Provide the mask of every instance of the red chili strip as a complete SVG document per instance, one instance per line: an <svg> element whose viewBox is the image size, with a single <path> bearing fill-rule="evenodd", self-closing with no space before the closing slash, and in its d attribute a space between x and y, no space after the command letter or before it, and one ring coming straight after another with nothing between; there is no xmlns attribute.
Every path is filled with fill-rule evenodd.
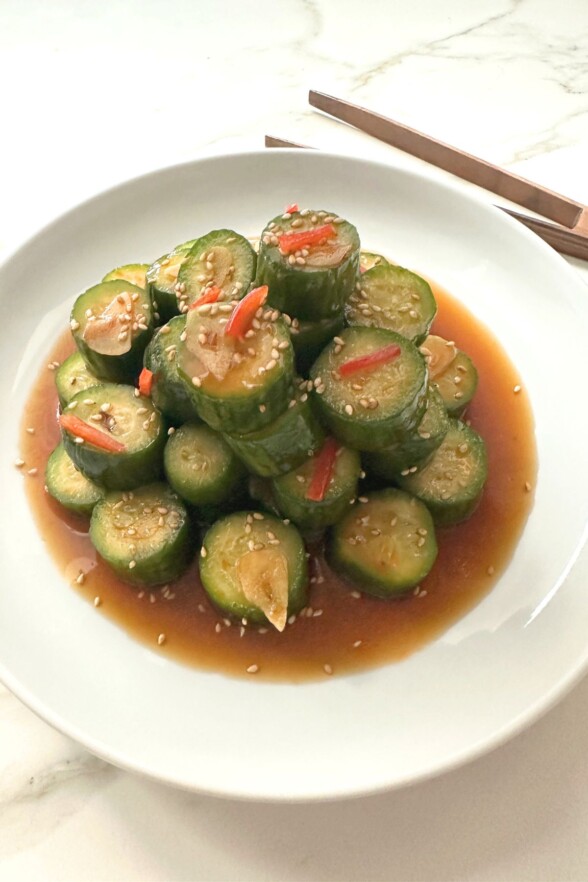
<svg viewBox="0 0 588 882"><path fill-rule="evenodd" d="M154 376L153 372L146 368L143 368L139 376L138 384L138 388L141 395L147 397L151 395L154 380Z"/></svg>
<svg viewBox="0 0 588 882"><path fill-rule="evenodd" d="M395 360L401 353L401 347L395 344L391 344L367 355L356 357L345 362L337 369L340 376L345 377L361 371L371 370L383 364L389 363Z"/></svg>
<svg viewBox="0 0 588 882"><path fill-rule="evenodd" d="M328 437L324 443L320 451L316 456L313 474L306 495L307 499L318 502L322 501L327 491L333 474L337 453L339 449L339 443L332 437Z"/></svg>
<svg viewBox="0 0 588 882"><path fill-rule="evenodd" d="M266 285L254 289L247 294L237 305L232 312L225 329L225 335L231 337L239 338L243 337L251 325L257 311L264 303L268 294L268 286Z"/></svg>
<svg viewBox="0 0 588 882"><path fill-rule="evenodd" d="M203 295L202 295L189 306L190 310L203 305L216 302L221 294L222 293L220 288L216 286L212 286L207 289Z"/></svg>
<svg viewBox="0 0 588 882"><path fill-rule="evenodd" d="M292 203L288 205L287 205L285 209L285 213L292 213L297 212L299 211L299 207L298 203Z"/></svg>
<svg viewBox="0 0 588 882"><path fill-rule="evenodd" d="M62 414L59 418L60 425L64 430L77 437L79 437L96 447L112 453L121 453L126 450L126 446L111 436L90 425L78 417L72 414Z"/></svg>
<svg viewBox="0 0 588 882"><path fill-rule="evenodd" d="M337 231L334 225L330 224L326 224L308 230L285 233L278 237L279 250L284 255L289 254L306 247L319 244L324 240L337 236Z"/></svg>

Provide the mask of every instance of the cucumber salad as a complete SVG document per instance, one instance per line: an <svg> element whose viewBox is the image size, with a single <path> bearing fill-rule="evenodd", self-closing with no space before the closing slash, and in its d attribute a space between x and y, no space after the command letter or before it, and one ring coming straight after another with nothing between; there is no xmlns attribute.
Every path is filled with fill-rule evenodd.
<svg viewBox="0 0 588 882"><path fill-rule="evenodd" d="M152 263L117 267L76 299L69 322L77 350L55 371L62 441L49 457L46 469L46 491L65 508L89 519L89 536L99 555L123 581L143 588L167 585L182 575L197 554L202 586L216 608L248 625L284 629L310 601L309 548L324 535L326 561L356 591L389 600L415 590L434 566L437 555L436 528L460 523L474 512L488 475L485 442L462 417L476 390L477 374L473 361L452 342L430 333L438 306L428 283L413 272L362 248L356 227L336 214L292 205L264 226L257 251L243 234L224 228L179 244Z"/></svg>

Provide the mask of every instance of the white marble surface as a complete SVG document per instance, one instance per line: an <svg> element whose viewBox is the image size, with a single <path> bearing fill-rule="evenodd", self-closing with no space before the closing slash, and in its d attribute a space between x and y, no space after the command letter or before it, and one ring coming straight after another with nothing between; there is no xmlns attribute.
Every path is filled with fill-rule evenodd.
<svg viewBox="0 0 588 882"><path fill-rule="evenodd" d="M320 146L412 164L416 162L310 111L306 104L306 89L313 87L351 98L588 203L588 5L585 0L387 0L259 0L254 4L237 0L124 0L99 4L86 0L4 0L0 5L0 80L2 87L0 257L47 221L84 197L127 177L209 151L261 146L265 131ZM310 806L274 806L223 801L177 792L111 768L48 727L0 686L0 880L23 880L419 880L588 880L588 763L588 683L585 679L549 714L505 746L466 767L412 788L362 800ZM587 281L588 265L571 261Z"/></svg>

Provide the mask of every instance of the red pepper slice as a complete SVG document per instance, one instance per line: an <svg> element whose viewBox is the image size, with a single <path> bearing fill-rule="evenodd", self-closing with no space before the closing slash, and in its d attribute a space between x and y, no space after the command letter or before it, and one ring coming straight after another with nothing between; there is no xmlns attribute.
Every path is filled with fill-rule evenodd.
<svg viewBox="0 0 588 882"><path fill-rule="evenodd" d="M59 422L62 428L75 436L83 439L94 446L112 453L121 453L126 450L126 446L111 436L92 426L73 414L62 414L59 418Z"/></svg>
<svg viewBox="0 0 588 882"><path fill-rule="evenodd" d="M279 250L284 255L289 254L306 247L316 245L326 239L336 237L337 231L333 224L326 224L308 230L297 232L285 233L278 237Z"/></svg>
<svg viewBox="0 0 588 882"><path fill-rule="evenodd" d="M212 286L207 289L203 295L202 295L189 306L190 310L203 305L216 302L221 294L222 293L220 288L216 286Z"/></svg>
<svg viewBox="0 0 588 882"><path fill-rule="evenodd" d="M146 368L143 368L139 376L138 385L139 392L142 396L149 397L151 394L154 378L153 372Z"/></svg>
<svg viewBox="0 0 588 882"><path fill-rule="evenodd" d="M381 365L395 360L401 354L401 347L395 344L391 344L367 355L356 357L345 362L337 369L340 376L345 377L361 371L371 370Z"/></svg>
<svg viewBox="0 0 588 882"><path fill-rule="evenodd" d="M332 477L339 445L337 441L332 437L328 437L324 443L319 453L316 455L313 474L306 494L306 498L312 501L319 502L323 500L329 486Z"/></svg>
<svg viewBox="0 0 588 882"><path fill-rule="evenodd" d="M285 207L285 213L292 213L297 212L299 211L299 207L298 203L292 203Z"/></svg>
<svg viewBox="0 0 588 882"><path fill-rule="evenodd" d="M256 312L262 306L266 299L268 294L268 286L264 285L250 291L237 305L232 312L224 331L225 335L231 337L240 338L244 336L246 332L250 327Z"/></svg>

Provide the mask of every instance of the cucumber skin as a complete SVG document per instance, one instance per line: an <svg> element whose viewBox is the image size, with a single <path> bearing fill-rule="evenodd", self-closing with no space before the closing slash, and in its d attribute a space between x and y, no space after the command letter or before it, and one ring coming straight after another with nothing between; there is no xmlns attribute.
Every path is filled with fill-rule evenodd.
<svg viewBox="0 0 588 882"><path fill-rule="evenodd" d="M128 353L118 356L100 354L91 349L82 336L81 329L83 325L84 314L86 307L83 300L87 295L91 295L94 290L105 285L112 286L113 298L119 293L133 289L131 293L138 292L144 300L148 295L144 289L131 285L123 280L106 281L89 289L77 298L72 309L70 319L79 323L80 328L72 333L77 347L89 368L99 379L119 383L134 383L143 365L143 357L144 351L152 336L154 327L153 309L149 308L149 320L147 324L147 330L142 330L135 334L131 348Z"/></svg>
<svg viewBox="0 0 588 882"><path fill-rule="evenodd" d="M444 402L447 411L450 417L458 418L462 416L474 397L478 383L478 372L471 358L464 352L459 349L457 359L458 363L467 366L469 371L471 371L471 383L469 391L464 395L465 399L457 399L444 393L445 390L439 385L438 380L445 376L449 369L441 375L431 380L431 384L440 394ZM463 392L463 388L461 385L459 391Z"/></svg>
<svg viewBox="0 0 588 882"><path fill-rule="evenodd" d="M82 516L89 517L98 501L105 495L101 487L89 485L85 500L74 500L63 492L59 485L60 458L67 455L63 443L60 443L49 456L45 472L45 480L47 491L61 506L74 513ZM81 478L86 478L79 473Z"/></svg>
<svg viewBox="0 0 588 882"><path fill-rule="evenodd" d="M296 366L299 373L306 375L314 362L331 339L341 331L344 325L343 315L338 315L332 318L309 321L300 321L297 333L291 332L291 339L295 354Z"/></svg>
<svg viewBox="0 0 588 882"><path fill-rule="evenodd" d="M410 406L405 408L402 412L380 420L371 419L361 424L357 419L357 414L348 415L338 411L327 403L324 396L312 393L317 404L319 414L332 433L346 446L364 451L377 451L396 443L402 443L417 427L425 413L428 388L428 372L425 365L422 384ZM328 356L325 349L312 367L310 373L311 380L328 374L327 363ZM378 329L384 335L390 335L388 340L383 340L382 346L389 342L396 342L400 337L392 332ZM413 345L403 337L403 345ZM343 331L343 337L352 330Z"/></svg>
<svg viewBox="0 0 588 882"><path fill-rule="evenodd" d="M108 549L100 539L98 532L98 523L101 513L101 508L109 498L118 497L120 494L110 493L94 507L90 523L89 537L100 556L124 582L139 587L154 587L171 582L180 577L188 566L193 556L192 531L188 514L184 507L183 522L173 541L161 549L159 553L146 560L136 557L136 567L131 570L126 562L122 563L108 555Z"/></svg>
<svg viewBox="0 0 588 882"><path fill-rule="evenodd" d="M147 290L153 304L157 304L157 311L160 317L160 322L164 324L180 313L177 297L175 290L171 291L167 291L157 286L157 273L162 261L183 253L186 257L196 241L194 238L177 246L171 251L161 257L150 266L147 271Z"/></svg>
<svg viewBox="0 0 588 882"><path fill-rule="evenodd" d="M331 530L326 550L326 559L330 566L343 577L364 593L386 600L402 597L427 575L436 559L438 550L434 529L434 523L428 508L421 502L422 509L423 525L428 531L429 541L433 543L434 556L431 566L426 574L420 577L417 581L411 580L401 583L394 589L387 586L376 578L368 575L361 566L356 565L353 560L342 555L337 538L337 524ZM410 495L394 488L387 488L377 494L397 494L401 492L403 496ZM354 505L352 514L357 514L358 509Z"/></svg>
<svg viewBox="0 0 588 882"><path fill-rule="evenodd" d="M374 473L385 480L395 480L398 474L402 471L426 460L431 457L442 442L449 428L449 418L446 413L442 398L436 390L429 389L430 400L436 400L435 408L443 408L438 413L444 415L442 419L443 427L437 435L428 439L420 437L419 432L426 417L426 413L414 433L407 437L404 442L395 444L378 451L364 453L364 463L367 470Z"/></svg>
<svg viewBox="0 0 588 882"><path fill-rule="evenodd" d="M190 486L190 482L177 475L177 471L171 460L176 448L180 442L184 428L188 430L190 426L184 425L168 439L164 452L164 468L167 480L174 491L187 503L197 508L213 508L217 511L221 511L225 505L231 502L234 497L238 496L240 484L245 482L246 472L239 460L234 455L231 450L227 450L228 462L215 484L206 488L200 488L196 495ZM217 444L223 446L223 438L217 435L215 440ZM208 427L200 426L202 430L213 433ZM205 518L210 518L210 512Z"/></svg>
<svg viewBox="0 0 588 882"><path fill-rule="evenodd" d="M217 593L210 586L210 581L207 574L214 559L209 552L206 557L199 556L198 560L202 585L212 603L221 611L255 624L271 626L265 615L259 608L248 603L241 603L233 602L229 605L219 603L215 598ZM295 585L289 590L288 603L288 616L295 615L306 605L308 594L308 566L304 544L300 536L300 546L296 562ZM223 522L219 521L208 530L203 539L202 547L210 552L211 539L214 535L213 531ZM264 517L267 527L276 531L276 527L284 526L282 521L265 513ZM239 511L226 516L230 518L242 518L244 523L247 515L254 511ZM289 561L288 570L290 576L291 570Z"/></svg>
<svg viewBox="0 0 588 882"><path fill-rule="evenodd" d="M477 507L481 499L488 474L488 461L486 447L482 438L473 430L456 419L451 419L450 423L459 425L470 443L474 443L478 452L483 477L480 487L475 493L471 493L460 503L450 500L435 499L419 490L415 485L415 475L402 476L398 475L396 479L399 486L422 501L428 508L437 526L452 526L469 519ZM434 458L434 453L432 458L427 461L429 462Z"/></svg>
<svg viewBox="0 0 588 882"><path fill-rule="evenodd" d="M311 320L333 318L342 315L344 303L355 288L359 271L360 245L357 229L347 222L340 227L351 231L354 246L350 254L339 266L321 269L297 267L295 270L280 253L278 246L266 245L263 241L264 234L270 232L267 228L263 231L260 243L257 265L256 285L268 284L269 289L268 304L291 316L304 320ZM279 223L282 216L278 216L269 223Z"/></svg>
<svg viewBox="0 0 588 882"><path fill-rule="evenodd" d="M296 407L286 409L277 419L275 432L268 433L272 425L254 433L234 435L224 434L226 442L245 465L249 471L261 477L275 477L293 470L303 463L308 456L310 451L314 452L320 448L324 439L324 432L315 415L309 399L302 403L298 398Z"/></svg>
<svg viewBox="0 0 588 882"><path fill-rule="evenodd" d="M194 422L199 420L195 397L192 390L177 372L177 368L170 371L170 363L164 350L166 346L179 342L179 337L185 327L186 321L185 316L176 316L167 323L172 330L167 334L161 334L160 329L156 332L147 347L144 354L144 366L155 374L151 397L155 406L176 426L186 422Z"/></svg>
<svg viewBox="0 0 588 882"><path fill-rule="evenodd" d="M151 483L161 477L163 469L163 451L167 437L164 421L159 414L159 428L157 434L150 444L135 453L110 453L87 443L77 445L67 430L61 429L62 439L66 451L78 469L88 478L107 490L131 490L141 485ZM151 400L138 396L137 405L151 406ZM80 391L77 396L87 395L85 391Z"/></svg>

